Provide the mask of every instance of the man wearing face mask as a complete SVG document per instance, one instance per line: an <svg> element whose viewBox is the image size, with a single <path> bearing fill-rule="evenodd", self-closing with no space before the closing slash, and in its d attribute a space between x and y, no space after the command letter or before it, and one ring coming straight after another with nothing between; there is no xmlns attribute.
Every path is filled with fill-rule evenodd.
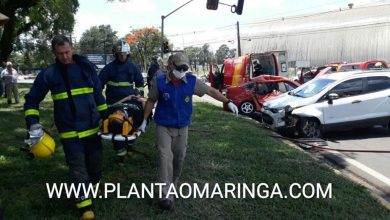
<svg viewBox="0 0 390 220"><path fill-rule="evenodd" d="M170 184L177 184L181 173L188 143L188 127L191 123L192 105L192 95L202 96L206 94L219 101L226 103L231 111L237 115L238 111L237 107L217 90L207 85L193 75L189 70L189 64L188 57L182 53L175 53L169 57L168 61L167 74L158 76L152 80L150 89L144 111L144 119L142 125L138 128L144 133L146 126L148 117L154 106L155 102L157 102L154 119L157 126L158 169L158 182L166 184L162 188L162 198L160 198L159 207L165 210L171 210L173 207L173 197L166 198Z"/></svg>
<svg viewBox="0 0 390 220"><path fill-rule="evenodd" d="M139 95L143 96L144 83L142 75L138 67L133 63L129 60L130 48L129 44L121 40L114 45L113 50L113 55L115 56L115 60L108 64L104 67L99 75L99 78L102 84L102 87L107 86L106 90L106 94L107 104L111 105L117 102L130 95ZM128 145L128 143L119 141L113 141L113 148L117 155L117 161L118 165L124 165L124 161L126 154L133 155L132 145Z"/></svg>

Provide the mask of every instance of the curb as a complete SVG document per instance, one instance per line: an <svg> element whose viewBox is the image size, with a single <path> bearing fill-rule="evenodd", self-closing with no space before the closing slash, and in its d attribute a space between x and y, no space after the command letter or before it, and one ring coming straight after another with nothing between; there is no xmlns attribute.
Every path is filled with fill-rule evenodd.
<svg viewBox="0 0 390 220"><path fill-rule="evenodd" d="M305 153L317 161L320 161L335 173L344 177L352 181L357 184L362 186L366 188L370 194L372 196L382 205L387 209L390 210L390 191L383 190L380 186L376 186L371 182L367 178L357 174L356 170L359 169L351 165L347 166L343 165L347 163L342 157L331 151L324 151L317 154L310 153L288 140L282 139L279 140L289 146L299 150ZM206 102L216 106L221 106L223 105L219 102L211 98L205 97L201 97L198 99L202 102ZM278 135L277 133L270 129L268 129L263 126L261 127L268 130L272 133ZM345 166L345 168L341 170L341 168ZM253 119L248 117L248 119L255 120Z"/></svg>

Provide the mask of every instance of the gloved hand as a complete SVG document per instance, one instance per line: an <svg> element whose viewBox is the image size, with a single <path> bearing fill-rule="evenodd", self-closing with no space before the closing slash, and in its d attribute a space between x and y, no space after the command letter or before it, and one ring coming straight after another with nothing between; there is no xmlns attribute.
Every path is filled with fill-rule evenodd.
<svg viewBox="0 0 390 220"><path fill-rule="evenodd" d="M147 125L147 121L145 118L142 123L139 127L138 130L139 130L144 133Z"/></svg>
<svg viewBox="0 0 390 220"><path fill-rule="evenodd" d="M34 145L40 140L44 133L43 130L42 126L39 124L34 124L30 126L30 129L28 133L29 137L24 142L30 146L30 147Z"/></svg>
<svg viewBox="0 0 390 220"><path fill-rule="evenodd" d="M236 105L231 101L230 100L227 104L227 106L231 112L232 111L237 117L238 113L238 109Z"/></svg>

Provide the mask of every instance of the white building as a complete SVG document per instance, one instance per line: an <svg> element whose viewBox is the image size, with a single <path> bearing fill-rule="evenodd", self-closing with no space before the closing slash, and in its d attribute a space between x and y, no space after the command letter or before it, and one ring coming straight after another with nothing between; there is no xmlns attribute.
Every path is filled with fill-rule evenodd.
<svg viewBox="0 0 390 220"><path fill-rule="evenodd" d="M241 32L241 39L251 39L250 41L246 40L241 40L242 54L256 53L270 51L287 51L290 67L294 67L295 61L309 61L311 66L317 66L332 62L338 61L355 62L376 59L381 60L390 61L390 4L339 10L307 15L289 17L258 22L254 23L251 29L252 34Z"/></svg>

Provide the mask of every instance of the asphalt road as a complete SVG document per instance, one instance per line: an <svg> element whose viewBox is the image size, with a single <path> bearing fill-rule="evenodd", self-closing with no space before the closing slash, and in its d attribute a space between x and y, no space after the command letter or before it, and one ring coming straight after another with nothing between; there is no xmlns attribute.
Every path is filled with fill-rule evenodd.
<svg viewBox="0 0 390 220"><path fill-rule="evenodd" d="M381 150L390 151L390 129L380 126L376 126L376 127L357 129L350 131L327 133L324 138L329 148L333 149L354 150L369 150L374 152L350 152L328 151L322 151L320 154L327 159L334 163L339 170L355 181L365 186L383 199L386 206L390 208L390 153L376 153L375 150ZM206 95L198 99L198 100L222 107L223 104Z"/></svg>
<svg viewBox="0 0 390 220"><path fill-rule="evenodd" d="M380 126L376 126L371 128L358 129L350 131L329 133L325 137L329 147L333 149L354 150L368 150L373 152L324 152L323 155L337 164L340 169L348 171L360 178L376 190L379 195L389 202L390 202L390 153L380 153L374 152L380 150L390 151L390 129Z"/></svg>

